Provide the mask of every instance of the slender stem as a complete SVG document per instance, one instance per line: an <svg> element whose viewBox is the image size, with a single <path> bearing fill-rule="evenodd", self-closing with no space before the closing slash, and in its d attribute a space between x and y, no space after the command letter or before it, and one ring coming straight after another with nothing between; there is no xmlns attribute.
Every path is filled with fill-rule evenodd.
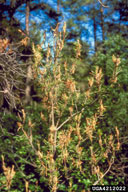
<svg viewBox="0 0 128 192"><path fill-rule="evenodd" d="M57 131L62 128L63 124L64 125L69 121L76 115L84 111L85 109L85 108L84 106L81 110L75 113L65 120L60 126L56 128ZM89 106L96 102L98 100L96 99L91 103L86 106L90 105Z"/></svg>
<svg viewBox="0 0 128 192"><path fill-rule="evenodd" d="M52 126L55 127L55 122L54 111L54 107L53 96L52 99ZM55 154L56 150L56 146L57 132L57 128L54 133L54 139L53 150L53 154Z"/></svg>
<svg viewBox="0 0 128 192"><path fill-rule="evenodd" d="M113 159L109 166L109 167L106 172L102 175L102 177L97 180L93 185L97 185L105 176L110 170L113 163L114 163L114 159Z"/></svg>
<svg viewBox="0 0 128 192"><path fill-rule="evenodd" d="M105 5L104 5L101 0L98 0L101 5L102 6L106 8L110 7Z"/></svg>

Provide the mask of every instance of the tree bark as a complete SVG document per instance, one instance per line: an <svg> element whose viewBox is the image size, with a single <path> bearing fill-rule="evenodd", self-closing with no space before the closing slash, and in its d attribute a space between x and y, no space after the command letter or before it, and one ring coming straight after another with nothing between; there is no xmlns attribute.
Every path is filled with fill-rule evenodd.
<svg viewBox="0 0 128 192"><path fill-rule="evenodd" d="M27 63L29 63L27 69L26 85L25 94L25 104L29 104L31 101L31 87L32 73L32 69L30 59L29 60L28 58ZM30 9L30 3L28 0L26 3L26 33L29 37L29 23Z"/></svg>
<svg viewBox="0 0 128 192"><path fill-rule="evenodd" d="M59 16L60 12L60 0L57 0L57 13Z"/></svg>
<svg viewBox="0 0 128 192"><path fill-rule="evenodd" d="M93 3L93 8L92 13L93 27L94 40L94 44L95 54L97 50L97 37L96 33L97 29L96 18L96 12L95 8L96 4L94 0Z"/></svg>
<svg viewBox="0 0 128 192"><path fill-rule="evenodd" d="M32 73L32 68L30 63L27 68L27 72L26 83L25 96L25 104L29 104L31 101L31 87Z"/></svg>
<svg viewBox="0 0 128 192"><path fill-rule="evenodd" d="M100 9L101 17L101 22L102 36L102 41L106 40L105 39L105 34L104 21L104 14L102 5L100 5ZM101 0L101 2L102 2L102 1Z"/></svg>
<svg viewBox="0 0 128 192"><path fill-rule="evenodd" d="M97 42L96 29L96 20L94 15L93 17L93 23L94 37L94 41L95 53L97 50Z"/></svg>
<svg viewBox="0 0 128 192"><path fill-rule="evenodd" d="M29 22L30 8L30 2L27 0L26 5L26 32L28 36L29 34Z"/></svg>

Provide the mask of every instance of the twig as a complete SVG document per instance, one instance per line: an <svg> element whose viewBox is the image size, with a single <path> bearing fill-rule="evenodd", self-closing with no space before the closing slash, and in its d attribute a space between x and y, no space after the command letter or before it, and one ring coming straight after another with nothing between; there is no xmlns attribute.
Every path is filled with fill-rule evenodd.
<svg viewBox="0 0 128 192"><path fill-rule="evenodd" d="M36 168L38 167L34 164L28 161L16 154L14 155L19 158L25 162L25 163L30 165L34 167L35 168Z"/></svg>
<svg viewBox="0 0 128 192"><path fill-rule="evenodd" d="M65 124L76 115L83 111L84 109L83 107L82 110L78 112L77 112L72 115L61 124L57 129L57 131Z"/></svg>
<svg viewBox="0 0 128 192"><path fill-rule="evenodd" d="M101 0L98 0L101 5L102 6L106 8L110 7L108 6L103 4Z"/></svg>
<svg viewBox="0 0 128 192"><path fill-rule="evenodd" d="M109 167L106 172L102 175L102 177L97 180L93 185L97 185L105 176L110 170L113 163L114 163L114 159L112 159L112 161L109 166Z"/></svg>
<svg viewBox="0 0 128 192"><path fill-rule="evenodd" d="M4 188L2 187L6 187L6 186L5 184L1 186L0 189Z"/></svg>
<svg viewBox="0 0 128 192"><path fill-rule="evenodd" d="M69 121L76 115L82 112L87 108L83 107L80 111L77 112L72 115L67 119L56 129L57 131L64 125ZM92 105L94 103L96 103L94 102L98 99L96 99L91 103L86 105L89 106L87 105Z"/></svg>

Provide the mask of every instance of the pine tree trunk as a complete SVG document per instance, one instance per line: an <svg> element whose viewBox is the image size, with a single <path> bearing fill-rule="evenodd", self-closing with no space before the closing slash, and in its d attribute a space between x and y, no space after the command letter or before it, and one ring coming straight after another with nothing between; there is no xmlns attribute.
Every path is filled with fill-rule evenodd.
<svg viewBox="0 0 128 192"><path fill-rule="evenodd" d="M57 12L59 15L60 11L60 0L57 0Z"/></svg>
<svg viewBox="0 0 128 192"><path fill-rule="evenodd" d="M31 87L32 73L32 68L30 63L27 68L27 74L26 83L25 96L25 104L29 104L31 101Z"/></svg>
<svg viewBox="0 0 128 192"><path fill-rule="evenodd" d="M26 3L26 32L28 36L29 34L29 22L30 8L30 2L28 0Z"/></svg>
<svg viewBox="0 0 128 192"><path fill-rule="evenodd" d="M97 50L97 43L96 30L96 20L94 15L93 20L93 24L94 36L94 41L95 53Z"/></svg>
<svg viewBox="0 0 128 192"><path fill-rule="evenodd" d="M29 104L31 101L31 85L32 73L32 69L30 60L28 58L27 63L28 64L29 64L27 68L27 73L26 82L25 97L25 104ZM28 0L26 3L26 34L29 35L29 22L30 8L30 3Z"/></svg>
<svg viewBox="0 0 128 192"><path fill-rule="evenodd" d="M96 15L95 10L96 12L95 8L96 4L94 0L93 5L92 15L93 23L93 28L94 40L94 44L95 54L97 50L97 37L96 33L97 29L96 20Z"/></svg>
<svg viewBox="0 0 128 192"><path fill-rule="evenodd" d="M100 9L101 17L101 22L102 36L102 41L106 40L105 39L105 34L104 21L104 16L102 4Z"/></svg>

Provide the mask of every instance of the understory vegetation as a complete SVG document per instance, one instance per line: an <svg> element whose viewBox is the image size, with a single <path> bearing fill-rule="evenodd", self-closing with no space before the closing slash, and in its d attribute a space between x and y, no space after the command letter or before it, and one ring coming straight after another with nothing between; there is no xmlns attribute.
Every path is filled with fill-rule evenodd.
<svg viewBox="0 0 128 192"><path fill-rule="evenodd" d="M0 192L7 192L89 192L92 185L127 185L128 179L128 111L128 42L122 34L110 34L97 49L94 54L89 54L89 46L78 38L73 43L67 40L69 33L65 22L58 23L50 30L50 44L48 41L46 32L44 32L39 42L39 33L30 37L26 30L27 35L19 30L19 38L17 42L11 42L6 38L0 39ZM33 28L33 33L37 30Z"/></svg>

